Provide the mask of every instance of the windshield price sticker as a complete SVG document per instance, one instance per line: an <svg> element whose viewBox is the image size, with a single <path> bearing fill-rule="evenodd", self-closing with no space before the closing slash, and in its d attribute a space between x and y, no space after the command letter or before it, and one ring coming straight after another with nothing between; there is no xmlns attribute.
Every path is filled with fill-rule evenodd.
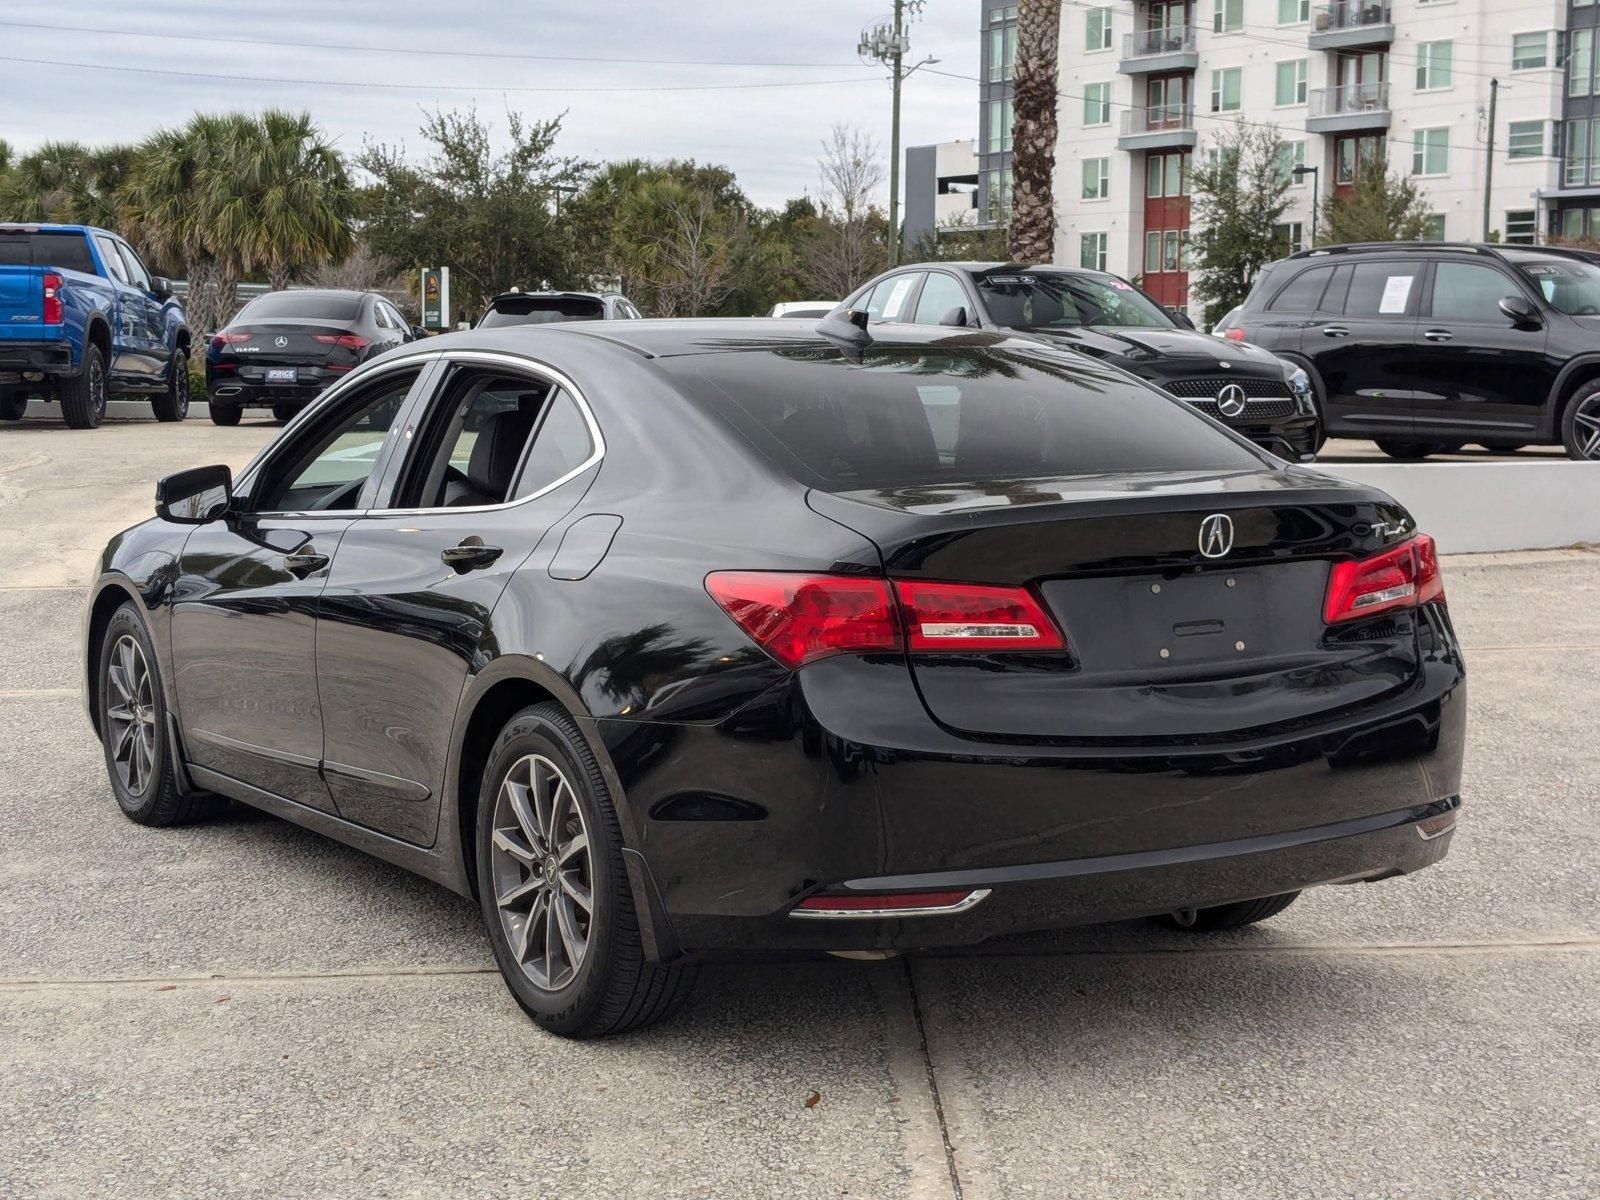
<svg viewBox="0 0 1600 1200"><path fill-rule="evenodd" d="M899 313L902 305L914 281L914 277L908 277L896 281L883 311L882 319L886 321L893 320Z"/></svg>

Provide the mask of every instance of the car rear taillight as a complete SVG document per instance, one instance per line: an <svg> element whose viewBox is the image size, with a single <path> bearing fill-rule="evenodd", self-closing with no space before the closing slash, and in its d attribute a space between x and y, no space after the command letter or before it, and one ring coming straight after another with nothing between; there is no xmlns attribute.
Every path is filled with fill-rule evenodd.
<svg viewBox="0 0 1600 1200"><path fill-rule="evenodd" d="M969 909L990 895L991 888L962 888L886 893L835 892L815 894L800 901L790 912L793 917L829 917L862 918L952 914Z"/></svg>
<svg viewBox="0 0 1600 1200"><path fill-rule="evenodd" d="M832 654L901 650L903 642L885 579L795 573L730 571L713 573L706 578L707 592L750 637L790 669Z"/></svg>
<svg viewBox="0 0 1600 1200"><path fill-rule="evenodd" d="M1227 340L1242 342L1245 338L1245 331L1241 328L1235 326L1224 331L1222 336Z"/></svg>
<svg viewBox="0 0 1600 1200"><path fill-rule="evenodd" d="M324 344L333 345L352 350L360 350L368 345L368 340L352 333L332 334L319 334L313 335L315 341Z"/></svg>
<svg viewBox="0 0 1600 1200"><path fill-rule="evenodd" d="M223 331L214 335L210 343L212 348L220 350L225 348L229 345L249 341L254 337L254 333L250 331Z"/></svg>
<svg viewBox="0 0 1600 1200"><path fill-rule="evenodd" d="M712 573L706 580L707 591L746 633L787 667L795 668L832 654L911 651L925 653L1062 650L1065 638L1027 588L941 582L913 581L814 574L752 571Z"/></svg>
<svg viewBox="0 0 1600 1200"><path fill-rule="evenodd" d="M61 324L64 319L63 302L60 295L60 290L63 284L62 277L58 274L46 272L42 276L43 322L47 324Z"/></svg>
<svg viewBox="0 0 1600 1200"><path fill-rule="evenodd" d="M1445 599L1435 543L1429 535L1419 534L1407 541L1366 559L1333 564L1324 606L1324 619L1329 625L1397 608L1407 608Z"/></svg>

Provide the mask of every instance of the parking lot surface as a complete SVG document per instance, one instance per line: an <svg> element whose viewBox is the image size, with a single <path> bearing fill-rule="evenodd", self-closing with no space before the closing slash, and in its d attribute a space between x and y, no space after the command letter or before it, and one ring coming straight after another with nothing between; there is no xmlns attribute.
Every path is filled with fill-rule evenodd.
<svg viewBox="0 0 1600 1200"><path fill-rule="evenodd" d="M33 418L0 434L0 787L0 1196L1047 1197L1528 1197L1600 1197L1600 770L1600 553L1579 550L1445 560L1446 586L1472 671L1465 810L1448 859L1411 879L1313 892L1267 925L1200 941L1138 922L990 944L964 954L875 963L824 961L708 966L689 1010L665 1027L601 1043L564 1043L528 1023L499 982L475 906L405 873L247 808L190 829L143 830L120 817L79 699L79 617L94 556L109 533L148 514L156 476L211 461L241 466L276 430L265 419L214 429L203 411L179 427L116 416L97 432Z"/></svg>

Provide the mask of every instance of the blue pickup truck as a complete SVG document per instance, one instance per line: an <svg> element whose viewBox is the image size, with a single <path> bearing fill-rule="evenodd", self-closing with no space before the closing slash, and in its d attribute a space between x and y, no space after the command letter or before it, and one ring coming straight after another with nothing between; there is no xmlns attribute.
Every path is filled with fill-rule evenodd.
<svg viewBox="0 0 1600 1200"><path fill-rule="evenodd" d="M82 225L0 223L0 420L20 420L31 395L58 402L68 426L91 429L101 424L109 398L148 397L158 421L181 421L188 410L190 332L167 279L152 277L130 246L113 232Z"/></svg>

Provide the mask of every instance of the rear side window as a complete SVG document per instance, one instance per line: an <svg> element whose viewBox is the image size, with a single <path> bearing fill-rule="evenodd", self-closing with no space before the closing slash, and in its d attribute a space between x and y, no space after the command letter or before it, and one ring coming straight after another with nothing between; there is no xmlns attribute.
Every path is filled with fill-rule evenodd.
<svg viewBox="0 0 1600 1200"><path fill-rule="evenodd" d="M80 233L52 232L20 232L0 231L0 265L25 266L47 266L93 274L96 270L88 248L86 237Z"/></svg>
<svg viewBox="0 0 1600 1200"><path fill-rule="evenodd" d="M1354 265L1344 309L1345 315L1356 317L1402 316L1410 311L1421 267L1421 263L1381 262L1362 262Z"/></svg>
<svg viewBox="0 0 1600 1200"><path fill-rule="evenodd" d="M565 390L558 390L552 399L547 413L539 428L515 490L516 498L531 495L561 480L588 460L595 448L587 423L573 398Z"/></svg>
<svg viewBox="0 0 1600 1200"><path fill-rule="evenodd" d="M1276 293L1267 307L1268 312L1315 312L1333 272L1332 266L1321 266L1300 272Z"/></svg>
<svg viewBox="0 0 1600 1200"><path fill-rule="evenodd" d="M484 328L578 320L598 320L604 317L604 305L600 299L589 297L514 297L497 299L480 321L478 326Z"/></svg>
<svg viewBox="0 0 1600 1200"><path fill-rule="evenodd" d="M662 363L688 393L734 426L799 482L828 491L929 486L991 478L1049 478L1105 472L1254 469L1258 458L1164 395L1074 358L1044 350L869 348L859 360L832 349L772 350L690 356Z"/></svg>
<svg viewBox="0 0 1600 1200"><path fill-rule="evenodd" d="M277 319L318 319L353 323L358 318L363 297L324 293L284 291L261 296L250 302L235 319L235 323L250 319L256 320Z"/></svg>

